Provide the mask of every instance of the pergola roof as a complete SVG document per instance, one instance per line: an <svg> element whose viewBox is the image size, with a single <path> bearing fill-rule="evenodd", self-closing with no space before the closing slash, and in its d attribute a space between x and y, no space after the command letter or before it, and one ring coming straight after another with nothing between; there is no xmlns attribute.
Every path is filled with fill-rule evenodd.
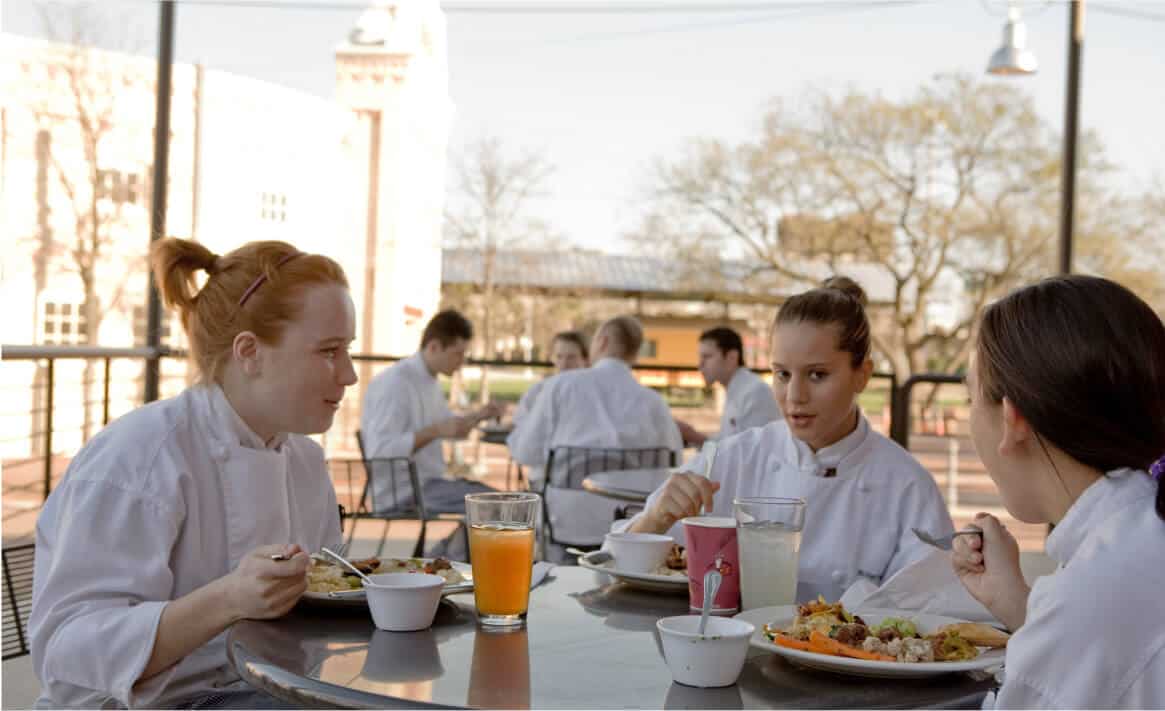
<svg viewBox="0 0 1165 711"><path fill-rule="evenodd" d="M708 270L703 263L687 263L647 256L611 255L579 250L559 251L507 250L496 252L493 278L496 286L505 289L525 289L544 292L571 291L632 298L778 304L795 294L812 287L834 272L823 262L802 262L796 270L814 277L814 282L794 280L777 274L763 265L736 261L721 261L718 270ZM480 285L484 283L484 264L481 249L447 248L443 251L442 282L446 285ZM840 265L836 272L851 277L864 288L871 303L886 303L893 300L893 281L885 269L877 264L851 262Z"/></svg>

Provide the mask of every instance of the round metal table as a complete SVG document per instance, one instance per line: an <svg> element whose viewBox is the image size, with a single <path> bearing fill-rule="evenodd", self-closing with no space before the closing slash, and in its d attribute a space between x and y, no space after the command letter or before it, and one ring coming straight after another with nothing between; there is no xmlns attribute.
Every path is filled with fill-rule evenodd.
<svg viewBox="0 0 1165 711"><path fill-rule="evenodd" d="M392 633L376 630L366 612L300 607L280 620L239 622L230 630L227 644L229 657L241 676L252 685L285 700L310 707L378 708L416 706L500 708L704 708L977 707L992 681L976 681L965 675L946 675L924 680L864 679L801 669L770 653L752 649L737 685L719 689L696 689L671 682L654 623L660 617L687 613L687 598L633 591L599 574L579 568L559 567L532 594L527 628L506 633L477 628L471 594L446 597L432 629L411 633Z"/></svg>
<svg viewBox="0 0 1165 711"><path fill-rule="evenodd" d="M610 498L641 503L646 501L650 494L663 484L675 469L665 468L647 468L598 472L585 478L582 483L583 490Z"/></svg>
<svg viewBox="0 0 1165 711"><path fill-rule="evenodd" d="M506 445L508 436L514 430L511 425L489 425L480 427L481 437L481 441L486 443Z"/></svg>

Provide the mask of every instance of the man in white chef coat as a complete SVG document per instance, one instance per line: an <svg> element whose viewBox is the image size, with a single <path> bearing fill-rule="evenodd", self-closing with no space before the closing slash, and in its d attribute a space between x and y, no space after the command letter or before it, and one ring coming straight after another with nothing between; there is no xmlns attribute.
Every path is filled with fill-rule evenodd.
<svg viewBox="0 0 1165 711"><path fill-rule="evenodd" d="M482 483L447 477L442 441L465 438L481 421L501 415L501 406L491 403L466 415L456 415L449 409L437 375L451 376L463 365L473 333L471 322L455 310L446 310L434 315L423 332L419 351L373 378L364 397L361 428L366 454L369 458L412 457L416 465L427 510L438 513L464 513L464 494L493 491ZM411 488L402 476L397 476L395 485L387 471L373 474L373 501L376 509L381 510L407 504L412 495ZM461 558L462 551L446 551L446 555Z"/></svg>
<svg viewBox="0 0 1165 711"><path fill-rule="evenodd" d="M724 406L719 432L715 435L703 434L684 421L676 420L685 443L699 447L709 438L724 439L747 429L763 426L782 417L771 387L743 364L743 342L738 332L726 327L717 327L700 334L698 346L699 368L708 387L718 383L726 389Z"/></svg>
<svg viewBox="0 0 1165 711"><path fill-rule="evenodd" d="M605 322L594 334L591 350L594 365L589 368L562 373L549 380L529 414L509 438L510 453L516 461L531 468L532 473L545 465L552 447L574 447L634 449L656 447L669 450L678 457L683 445L667 404L659 394L639 384L631 370L643 340L642 326L631 316L620 316ZM554 543L587 547L600 545L613 520L619 502L579 490L550 486L545 493ZM642 466L667 466L665 455L662 462L650 457ZM555 557L561 552L557 546L547 545L547 558ZM560 466L556 464L551 483L558 483ZM541 490L543 482L531 481L532 489Z"/></svg>

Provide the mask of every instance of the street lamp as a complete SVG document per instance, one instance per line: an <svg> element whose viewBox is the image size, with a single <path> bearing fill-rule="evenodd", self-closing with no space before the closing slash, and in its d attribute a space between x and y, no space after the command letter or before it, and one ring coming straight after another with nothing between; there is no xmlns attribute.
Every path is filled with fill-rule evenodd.
<svg viewBox="0 0 1165 711"><path fill-rule="evenodd" d="M1008 11L1008 18L1003 30L1003 45L991 55L987 70L989 74L1004 75L1027 75L1036 73L1039 64L1033 52L1026 48L1026 27L1022 20L1021 12L1017 5L1011 4Z"/></svg>
<svg viewBox="0 0 1165 711"><path fill-rule="evenodd" d="M1068 58L1063 151L1059 254L1059 273L1071 273L1075 214L1076 154L1078 132L1079 96L1084 27L1084 0L1070 0L1069 8ZM1026 28L1022 22L1018 7L1011 3L1004 31L1004 45L994 53L989 61L988 73L1013 76L1035 73L1037 64L1034 54L1026 48Z"/></svg>

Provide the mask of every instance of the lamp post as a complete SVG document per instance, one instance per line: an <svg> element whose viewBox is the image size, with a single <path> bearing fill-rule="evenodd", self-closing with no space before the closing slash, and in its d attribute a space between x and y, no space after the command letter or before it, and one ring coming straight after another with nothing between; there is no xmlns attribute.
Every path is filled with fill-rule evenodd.
<svg viewBox="0 0 1165 711"><path fill-rule="evenodd" d="M165 232L168 182L168 161L174 34L174 17L175 3L171 0L163 0L159 5L159 46L158 50L153 165L153 186L151 206L150 244L163 237ZM158 399L160 379L160 340L162 311L158 289L151 270L147 269L148 288L147 297L147 333L146 346L154 352L146 361L144 385L144 400L149 403Z"/></svg>
<svg viewBox="0 0 1165 711"><path fill-rule="evenodd" d="M1075 212L1075 199L1080 81L1084 26L1084 0L1069 0L1069 15L1068 57L1063 154L1061 173L1061 198L1058 267L1060 273L1065 274L1072 272L1072 264ZM1003 45L993 53L988 65L988 73L1007 76L1028 75L1036 72L1038 64L1033 53L1026 48L1026 28L1023 23L1018 6L1011 3L1005 28Z"/></svg>

